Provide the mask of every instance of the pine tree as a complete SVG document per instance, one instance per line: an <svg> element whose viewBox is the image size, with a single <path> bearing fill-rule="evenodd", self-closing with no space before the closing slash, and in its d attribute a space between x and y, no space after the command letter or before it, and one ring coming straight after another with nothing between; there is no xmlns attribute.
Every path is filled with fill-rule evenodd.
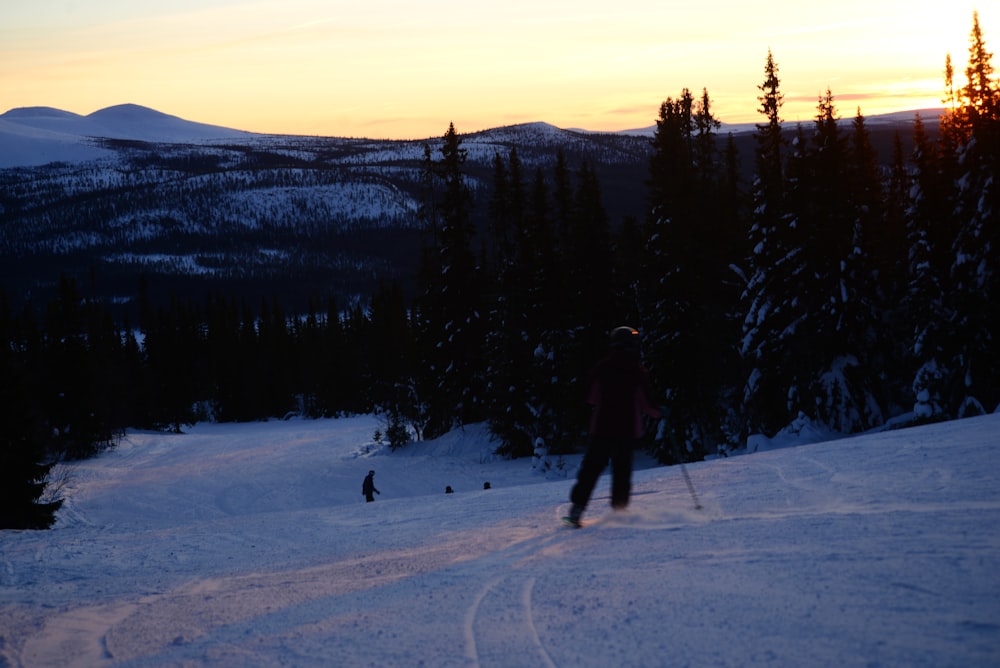
<svg viewBox="0 0 1000 668"><path fill-rule="evenodd" d="M1000 342L997 338L1000 325L996 304L1000 296L1000 184L996 181L1000 162L1000 86L993 78L992 54L987 51L976 12L970 37L969 62L956 123L963 131L959 134L956 214L959 221L953 249L954 261L951 270L954 289L951 294L957 329L954 354L957 368L962 373L960 402L954 407L958 416L982 413L1000 404Z"/></svg>
<svg viewBox="0 0 1000 668"><path fill-rule="evenodd" d="M795 228L791 224L786 193L785 155L787 149L779 111L783 103L778 66L769 49L764 70L764 82L758 87L761 92L759 110L766 122L756 125L755 173L751 191L752 209L748 235L747 282L742 297L744 316L740 352L747 370L743 399L746 435L759 432L772 434L789 422L785 381L790 371L784 341L794 324L790 318L794 265L800 252Z"/></svg>
<svg viewBox="0 0 1000 668"><path fill-rule="evenodd" d="M860 111L854 123L853 150L840 128L832 93L828 90L819 100L812 140L805 153L803 175L796 200L797 225L803 226L803 267L798 288L799 298L797 310L800 322L794 346L802 377L798 410L843 433L855 432L882 423L882 411L873 397L874 379L869 376L868 352L872 347L876 314L870 301L868 241L881 201L880 183L872 164L872 151Z"/></svg>
<svg viewBox="0 0 1000 668"><path fill-rule="evenodd" d="M902 138L896 131L893 141L892 155L886 183L882 232L876 235L871 245L872 267L878 288L877 299L884 306L880 340L875 355L875 366L883 372L883 395L880 402L884 406L912 405L910 385L912 378L909 366L909 343L913 334L906 311L908 282L908 257L909 249L906 226L912 183Z"/></svg>
<svg viewBox="0 0 1000 668"><path fill-rule="evenodd" d="M0 529L43 529L51 526L62 501L53 497L53 492L47 490L49 473L54 463L49 452L52 439L41 410L41 391L37 375L31 368L31 361L43 351L30 349L40 344L40 338L28 334L34 327L23 318L14 318L5 291L0 291L0 379L0 420L4 426L0 433Z"/></svg>
<svg viewBox="0 0 1000 668"><path fill-rule="evenodd" d="M432 161L428 170L440 187L440 196L434 188L435 205L429 225L429 244L424 253L421 271L420 301L418 307L421 348L427 355L426 385L420 394L428 407L427 436L434 437L456 426L482 419L483 375L478 362L483 334L480 270L471 248L474 232L471 220L471 194L465 181L464 168L466 152L452 123L442 138L441 161Z"/></svg>
<svg viewBox="0 0 1000 668"><path fill-rule="evenodd" d="M499 155L494 158L494 179L489 211L497 290L489 315L490 326L486 338L487 382L487 402L491 433L500 441L498 452L516 457L529 455L532 450L533 434L531 412L535 402L529 389L531 358L526 328L528 324L528 303L526 291L533 277L528 275L526 264L530 267L531 257L524 257L525 212L524 182L516 149L511 149L507 162Z"/></svg>
<svg viewBox="0 0 1000 668"><path fill-rule="evenodd" d="M0 354L0 371L5 379L0 390L0 414L3 418L4 429L0 433L0 529L47 529L55 522L55 514L63 500L50 498L47 492L49 474L55 462L50 459L47 449L51 444L46 434L45 423L36 410L37 399L20 363L12 359L10 355Z"/></svg>
<svg viewBox="0 0 1000 668"><path fill-rule="evenodd" d="M674 429L688 451L700 457L715 450L728 439L724 425L724 396L730 393L730 371L739 366L731 347L738 288L731 279L731 265L739 262L737 239L743 235L739 222L724 205L734 198L718 153L715 132L720 124L713 116L707 91L696 101L686 88L676 100L669 98L661 105L650 165L650 210L646 232L647 244L638 289L643 315L644 343L651 372L662 387L669 405Z"/></svg>
<svg viewBox="0 0 1000 668"><path fill-rule="evenodd" d="M99 358L103 356L109 363L116 357L120 344L117 333L109 335L98 331L94 323L100 319L96 305L81 295L74 280L64 275L60 278L57 296L48 304L45 326L45 382L47 398L43 405L44 414L57 435L55 441L58 452L71 459L85 458L112 446L117 429L111 422L107 406L100 403L107 397L97 378L114 370L98 368ZM108 340L114 341L114 350L101 350Z"/></svg>
<svg viewBox="0 0 1000 668"><path fill-rule="evenodd" d="M889 404L885 395L885 380L881 372L888 363L891 324L886 315L898 303L899 293L892 288L896 283L891 274L902 258L898 251L904 247L902 235L894 236L886 224L883 176L864 116L858 107L848 139L845 170L847 178L846 207L849 225L845 225L845 237L850 229L850 247L845 247L839 278L842 286L839 324L841 348L838 353L842 359L856 360L858 364L846 366L842 386L849 395L836 398L841 406L837 420L839 429L848 433L882 425Z"/></svg>
<svg viewBox="0 0 1000 668"><path fill-rule="evenodd" d="M416 353L412 330L402 287L397 280L390 283L381 283L371 302L366 351L368 360L367 367L371 377L372 399L375 410L386 415L390 429L386 431L392 446L399 447L399 437L408 432L404 426L419 424L420 414L415 409L417 404L416 389L412 383Z"/></svg>
<svg viewBox="0 0 1000 668"><path fill-rule="evenodd" d="M606 333L623 317L615 289L614 274L615 259L610 251L612 244L610 222L603 201L600 182L592 165L584 160L577 169L573 180L566 231L563 268L566 284L562 305L566 319L563 324L566 369L572 379L584 375L591 364L606 351L607 342ZM571 381L567 386L572 391L578 389ZM557 198L556 210L558 216L560 203Z"/></svg>
<svg viewBox="0 0 1000 668"><path fill-rule="evenodd" d="M912 175L910 202L905 218L908 253L907 268L907 287L903 302L912 339L908 357L914 375L912 385L915 416L923 420L938 419L950 410L950 397L954 374L947 350L947 341L952 338L949 324L952 319L945 296L948 291L948 252L951 246L949 182L943 165L947 164L928 135L919 113L914 122L913 150L910 160Z"/></svg>
<svg viewBox="0 0 1000 668"><path fill-rule="evenodd" d="M490 316L491 327L487 338L488 354L490 421L491 432L502 442L498 451L515 457L531 455L537 446L556 451L562 444L560 418L565 413L557 408L561 398L554 385L559 377L556 361L560 356L558 332L563 311L560 273L557 262L548 185L541 170L537 169L530 190L524 180L516 150L511 150L508 163L494 159L494 192L491 198L491 227L499 237L494 240L499 258L497 283L499 287Z"/></svg>

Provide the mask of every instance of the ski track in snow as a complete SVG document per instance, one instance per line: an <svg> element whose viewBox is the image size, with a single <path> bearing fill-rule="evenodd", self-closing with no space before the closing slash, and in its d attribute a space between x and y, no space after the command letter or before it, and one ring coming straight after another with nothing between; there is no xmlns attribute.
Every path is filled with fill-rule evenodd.
<svg viewBox="0 0 1000 668"><path fill-rule="evenodd" d="M132 432L117 450L67 468L67 501L52 532L0 532L0 666L372 665L387 666L768 666L1000 666L1000 467L995 451L1000 415L691 464L687 468L703 507L697 511L678 467L636 469L633 502L624 514L608 510L608 476L601 478L580 530L561 526L572 478L550 481L530 471L530 463L495 461L481 429L472 428L392 454L370 442L378 421L369 418L242 425L198 425L185 435ZM376 470L377 503L364 504L359 484L369 468Z"/></svg>

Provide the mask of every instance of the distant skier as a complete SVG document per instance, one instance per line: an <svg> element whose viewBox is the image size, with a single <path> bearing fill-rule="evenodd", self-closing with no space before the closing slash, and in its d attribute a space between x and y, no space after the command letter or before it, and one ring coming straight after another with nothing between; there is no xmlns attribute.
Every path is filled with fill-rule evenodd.
<svg viewBox="0 0 1000 668"><path fill-rule="evenodd" d="M375 488L373 479L375 471L370 470L368 474L363 481L362 492L366 499L366 502L373 502L374 498L373 494L380 494L379 490Z"/></svg>
<svg viewBox="0 0 1000 668"><path fill-rule="evenodd" d="M624 509L629 504L633 463L633 450L644 431L643 414L659 419L663 413L653 404L651 385L648 372L640 360L640 333L632 327L617 327L610 334L610 354L594 367L589 376L586 401L594 407L590 427L590 439L570 499L573 504L565 522L580 527L580 519L589 501L597 480L610 461L612 473L611 506L616 509Z"/></svg>

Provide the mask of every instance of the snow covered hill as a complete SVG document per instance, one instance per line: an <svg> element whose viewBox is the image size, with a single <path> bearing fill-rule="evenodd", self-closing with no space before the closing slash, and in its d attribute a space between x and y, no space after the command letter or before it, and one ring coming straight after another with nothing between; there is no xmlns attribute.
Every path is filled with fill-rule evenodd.
<svg viewBox="0 0 1000 668"><path fill-rule="evenodd" d="M123 104L99 110L85 116L48 107L26 107L12 109L0 116L0 168L43 165L53 162L78 162L110 157L113 153L96 142L98 138L151 142L190 143L250 138L250 133L186 120L135 104Z"/></svg>
<svg viewBox="0 0 1000 668"><path fill-rule="evenodd" d="M342 305L369 296L381 281L412 281L420 254L415 253L423 220L417 213L424 193L422 167L425 146L437 154L442 140L403 141L252 134L188 121L137 105L119 105L83 116L45 107L14 109L0 116L0 276L9 295L31 295L42 304L61 274L96 287L95 299L121 306L136 298L141 275L181 299L198 299L209 293L232 294L252 304L278 296L287 309L304 310L309 299L335 297ZM478 132L463 137L468 180L482 210L494 177L493 160L516 149L526 173L551 172L561 151L572 170L587 162L607 185L603 202L613 220L641 214L650 146L647 139L573 133L538 122Z"/></svg>
<svg viewBox="0 0 1000 668"><path fill-rule="evenodd" d="M607 480L600 481L584 530L559 526L572 479L547 479L531 470L531 462L496 460L481 426L392 453L372 440L379 421L369 417L236 425L201 424L182 435L131 431L116 450L63 469L66 504L51 532L0 532L0 666L182 665L409 666L994 666L1000 664L1000 471L996 450L1000 414L698 463L687 467L704 509L696 511L679 469L641 464L630 509L618 515L607 510ZM364 504L359 488L368 469L376 470L377 502Z"/></svg>

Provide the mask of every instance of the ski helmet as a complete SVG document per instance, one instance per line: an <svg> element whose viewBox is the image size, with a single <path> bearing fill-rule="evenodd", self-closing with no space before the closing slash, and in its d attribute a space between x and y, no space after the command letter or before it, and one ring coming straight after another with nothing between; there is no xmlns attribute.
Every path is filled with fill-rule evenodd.
<svg viewBox="0 0 1000 668"><path fill-rule="evenodd" d="M612 330L610 336L610 345L612 349L617 349L635 352L639 352L640 342L639 332L635 328L627 326L620 326Z"/></svg>

